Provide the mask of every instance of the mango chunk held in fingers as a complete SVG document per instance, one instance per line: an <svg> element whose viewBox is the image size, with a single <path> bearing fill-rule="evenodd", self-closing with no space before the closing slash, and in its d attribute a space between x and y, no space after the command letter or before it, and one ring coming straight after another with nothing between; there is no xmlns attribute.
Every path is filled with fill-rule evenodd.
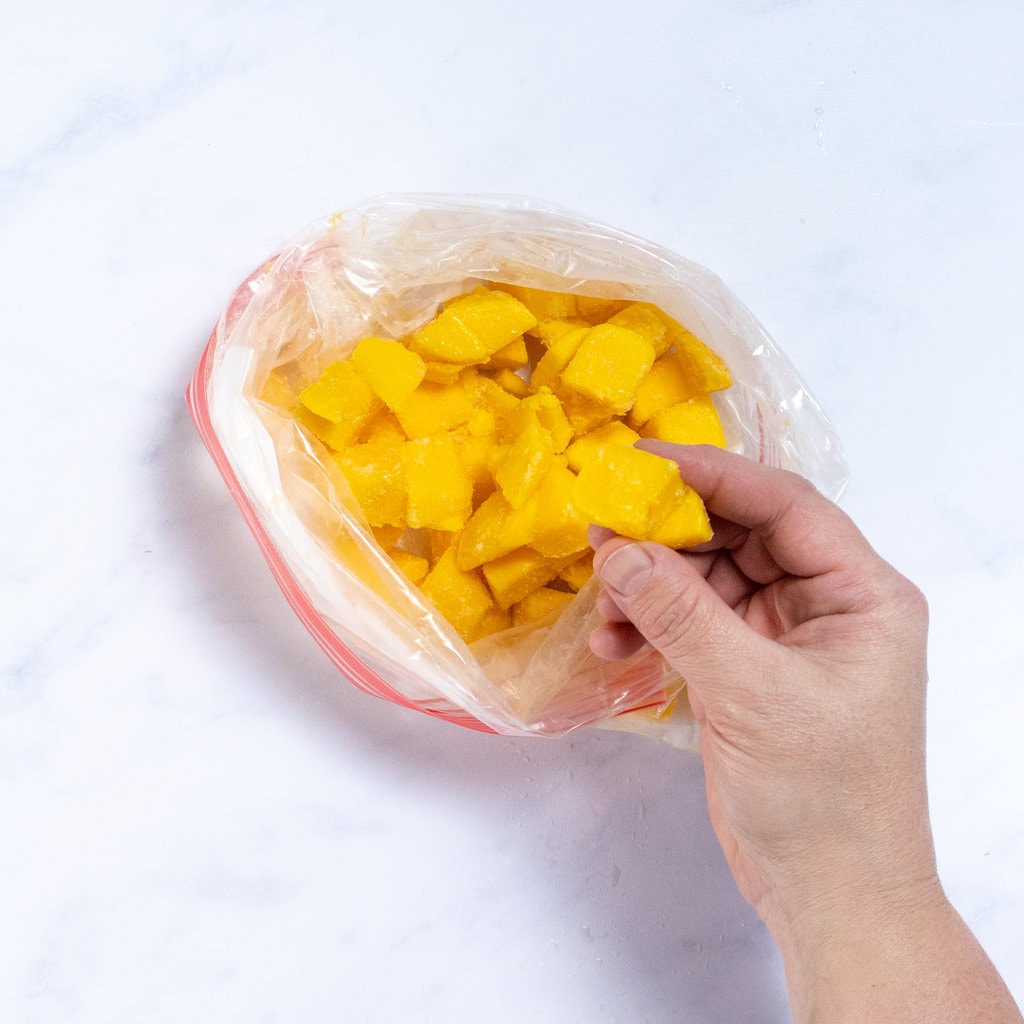
<svg viewBox="0 0 1024 1024"><path fill-rule="evenodd" d="M380 546L410 588L417 588L468 645L514 626L551 622L594 573L587 526L595 522L630 538L651 540L678 548L699 544L711 537L711 525L700 496L680 479L677 464L634 447L640 436L687 443L726 444L712 392L730 386L729 371L716 354L678 322L650 303L556 292L511 285L483 284L443 304L432 319L402 338L367 337L310 383L273 369L262 391L268 401L324 444Z"/></svg>
<svg viewBox="0 0 1024 1024"><path fill-rule="evenodd" d="M595 457L584 464L577 477L573 491L573 501L594 523L607 527L624 536L636 539L645 539L654 525L661 521L670 512L672 500L678 493L679 475L675 463L639 449L610 443Z"/></svg>

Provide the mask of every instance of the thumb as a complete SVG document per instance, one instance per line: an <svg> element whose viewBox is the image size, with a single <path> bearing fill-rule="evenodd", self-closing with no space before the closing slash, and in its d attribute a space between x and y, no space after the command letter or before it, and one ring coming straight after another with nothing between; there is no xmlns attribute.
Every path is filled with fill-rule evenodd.
<svg viewBox="0 0 1024 1024"><path fill-rule="evenodd" d="M650 645L659 651L690 685L702 689L735 680L749 680L753 671L764 666L771 643L753 630L722 600L700 572L684 555L657 543L627 541L619 538L605 543L595 555L595 569L607 593L623 614Z"/></svg>

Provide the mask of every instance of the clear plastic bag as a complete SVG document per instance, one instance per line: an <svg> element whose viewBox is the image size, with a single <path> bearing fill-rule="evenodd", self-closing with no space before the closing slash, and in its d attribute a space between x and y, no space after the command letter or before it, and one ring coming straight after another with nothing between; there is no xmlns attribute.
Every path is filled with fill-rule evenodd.
<svg viewBox="0 0 1024 1024"><path fill-rule="evenodd" d="M295 420L259 397L271 371L312 379L329 363L347 356L360 339L371 334L399 338L435 316L439 304L485 281L515 284L590 296L652 302L694 332L727 362L735 384L715 397L729 448L759 461L800 472L834 501L846 486L847 470L836 433L807 388L760 324L714 274L658 246L553 206L509 196L392 195L378 197L310 226L240 285L219 320L187 393L192 416L295 612L342 672L367 692L471 728L506 734L556 735L594 724L652 732L682 746L693 745L696 731L685 705L684 683L655 651L643 651L623 663L603 662L590 653L586 637L599 620L595 609L596 581L592 579L555 619L509 629L467 646L385 554L366 525L337 466Z"/></svg>

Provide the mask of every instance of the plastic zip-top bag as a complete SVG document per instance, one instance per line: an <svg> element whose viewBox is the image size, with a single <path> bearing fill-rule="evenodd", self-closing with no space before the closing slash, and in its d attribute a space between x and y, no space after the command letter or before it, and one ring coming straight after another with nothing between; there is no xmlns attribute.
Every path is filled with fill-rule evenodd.
<svg viewBox="0 0 1024 1024"><path fill-rule="evenodd" d="M385 550L328 448L283 404L268 400L268 382L285 380L305 387L368 337L402 340L436 317L443 304L478 287L519 286L576 296L652 304L697 337L726 363L733 383L713 396L727 447L754 460L800 472L835 501L846 486L847 469L835 431L798 374L756 319L713 273L657 245L550 205L515 197L413 195L381 196L313 224L262 265L237 289L217 323L188 390L189 408L203 438L294 611L346 678L371 694L466 727L510 735L561 735L580 727L597 725L645 730L687 747L697 734L685 700L685 684L658 653L648 648L621 662L605 662L589 652L588 635L600 621L594 605L599 583L592 577L554 613L467 643Z"/></svg>

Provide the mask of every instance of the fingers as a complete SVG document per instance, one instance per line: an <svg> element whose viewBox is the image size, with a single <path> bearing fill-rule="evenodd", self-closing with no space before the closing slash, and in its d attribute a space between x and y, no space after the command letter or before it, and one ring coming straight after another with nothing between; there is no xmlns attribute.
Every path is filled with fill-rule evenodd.
<svg viewBox="0 0 1024 1024"><path fill-rule="evenodd" d="M874 553L856 526L836 505L816 491L811 483L794 473L764 466L745 457L709 446L689 446L644 439L636 446L675 461L683 480L700 494L715 520L716 536L708 547L746 546L746 560L752 570L751 579L780 569L797 576L814 576Z"/></svg>
<svg viewBox="0 0 1024 1024"><path fill-rule="evenodd" d="M719 596L696 566L683 555L657 544L615 538L601 545L595 556L595 569L618 613L629 621L613 620L591 635L591 649L601 657L622 657L624 651L635 652L640 637L663 654L688 681L699 686L703 682L747 674L771 655L767 641L748 627Z"/></svg>

